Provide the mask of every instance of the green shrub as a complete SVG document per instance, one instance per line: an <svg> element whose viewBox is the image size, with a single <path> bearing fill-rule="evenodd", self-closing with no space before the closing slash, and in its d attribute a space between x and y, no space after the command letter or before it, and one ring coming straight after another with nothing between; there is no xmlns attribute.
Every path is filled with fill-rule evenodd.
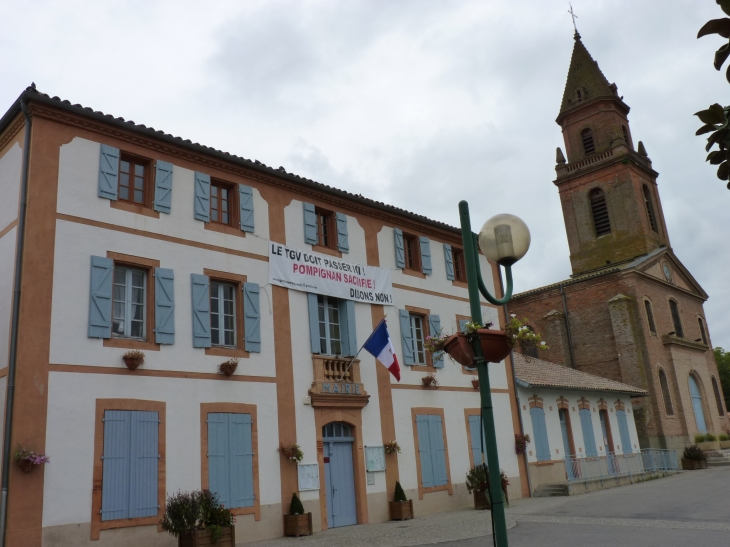
<svg viewBox="0 0 730 547"><path fill-rule="evenodd" d="M693 445L686 447L683 453L683 458L689 460L703 461L707 459L706 455L703 452L697 445Z"/></svg>
<svg viewBox="0 0 730 547"><path fill-rule="evenodd" d="M721 434L718 436L718 440L721 441L730 441L730 435L726 434Z"/></svg>
<svg viewBox="0 0 730 547"><path fill-rule="evenodd" d="M397 481L395 485L394 501L397 502L403 502L408 501L404 491L400 483Z"/></svg>
<svg viewBox="0 0 730 547"><path fill-rule="evenodd" d="M192 533L196 530L212 529L214 541L222 536L222 528L232 526L234 522L234 518L230 510L226 509L218 500L218 496L208 490L188 492L180 492L168 498L161 524L162 529L175 537L184 536Z"/></svg>
<svg viewBox="0 0 730 547"><path fill-rule="evenodd" d="M302 504L296 493L293 493L292 499L291 501L289 515L299 515L304 514L304 509Z"/></svg>
<svg viewBox="0 0 730 547"><path fill-rule="evenodd" d="M489 487L489 483L488 468L486 464L478 464L469 470L466 476L466 485L467 489L470 494L474 491L488 491Z"/></svg>
<svg viewBox="0 0 730 547"><path fill-rule="evenodd" d="M705 434L700 433L695 435L694 438L695 443L698 443L705 442Z"/></svg>
<svg viewBox="0 0 730 547"><path fill-rule="evenodd" d="M705 436L705 442L713 442L717 441L717 436L711 433L707 433Z"/></svg>

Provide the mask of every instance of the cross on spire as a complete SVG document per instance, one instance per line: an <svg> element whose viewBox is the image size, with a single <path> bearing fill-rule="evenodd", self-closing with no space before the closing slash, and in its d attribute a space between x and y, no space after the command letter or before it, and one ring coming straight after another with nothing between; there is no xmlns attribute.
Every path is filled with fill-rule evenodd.
<svg viewBox="0 0 730 547"><path fill-rule="evenodd" d="M576 22L575 21L578 17L574 12L573 7L572 9L572 5L569 1L570 10L568 10L568 13L570 13L572 18L575 32L575 35L579 37L580 36L577 30Z"/></svg>

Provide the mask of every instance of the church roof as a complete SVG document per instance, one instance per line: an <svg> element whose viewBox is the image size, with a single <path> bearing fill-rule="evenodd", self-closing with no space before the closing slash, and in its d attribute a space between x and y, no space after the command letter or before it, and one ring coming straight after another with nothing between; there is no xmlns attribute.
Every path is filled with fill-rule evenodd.
<svg viewBox="0 0 730 547"><path fill-rule="evenodd" d="M596 391L612 392L628 394L632 397L644 396L648 394L646 390L628 385L623 383L598 376L540 359L525 356L516 352L512 354L518 384L522 387L534 387Z"/></svg>
<svg viewBox="0 0 730 547"><path fill-rule="evenodd" d="M576 31L575 41L560 111L560 115L582 103L601 97L618 98L615 84L610 84L582 42L580 36ZM580 90L580 98L576 92Z"/></svg>

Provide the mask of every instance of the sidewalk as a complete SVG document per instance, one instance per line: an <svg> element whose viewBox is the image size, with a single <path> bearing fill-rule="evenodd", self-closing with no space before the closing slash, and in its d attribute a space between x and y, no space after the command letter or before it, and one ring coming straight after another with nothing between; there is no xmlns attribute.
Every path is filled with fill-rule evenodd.
<svg viewBox="0 0 730 547"><path fill-rule="evenodd" d="M331 529L308 536L297 538L285 537L236 545L250 547L404 547L467 539L491 535L491 516L489 511L479 511L472 508L428 515L405 521L390 521L382 523L351 526ZM515 521L507 517L507 528L515 527Z"/></svg>

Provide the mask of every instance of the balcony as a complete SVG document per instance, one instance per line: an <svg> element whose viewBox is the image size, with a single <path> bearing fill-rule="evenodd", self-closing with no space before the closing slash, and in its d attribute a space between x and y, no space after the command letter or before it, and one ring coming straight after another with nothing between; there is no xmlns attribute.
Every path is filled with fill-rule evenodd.
<svg viewBox="0 0 730 547"><path fill-rule="evenodd" d="M370 396L366 393L360 377L360 359L343 358L318 355L312 355L314 380L309 391L312 407L334 407L363 408L368 402Z"/></svg>

